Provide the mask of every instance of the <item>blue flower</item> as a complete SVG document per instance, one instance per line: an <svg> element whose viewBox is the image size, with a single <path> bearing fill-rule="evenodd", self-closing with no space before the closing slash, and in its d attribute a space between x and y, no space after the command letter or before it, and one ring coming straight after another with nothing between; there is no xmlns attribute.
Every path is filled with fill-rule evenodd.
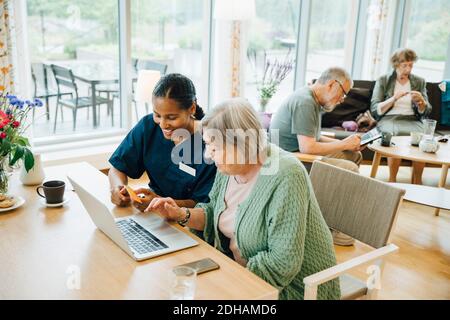
<svg viewBox="0 0 450 320"><path fill-rule="evenodd" d="M16 99L17 99L17 96L8 94L7 93L6 98L8 98L9 100Z"/></svg>
<svg viewBox="0 0 450 320"><path fill-rule="evenodd" d="M43 103L40 99L36 98L34 100L34 105L38 107L42 107L43 105Z"/></svg>
<svg viewBox="0 0 450 320"><path fill-rule="evenodd" d="M19 102L20 101L16 98L11 98L9 102L10 102L10 104L14 106L18 104Z"/></svg>
<svg viewBox="0 0 450 320"><path fill-rule="evenodd" d="M35 103L31 102L33 101L27 100L26 99L25 104L26 104L30 107L35 107Z"/></svg>
<svg viewBox="0 0 450 320"><path fill-rule="evenodd" d="M24 105L24 101L20 100L18 100L17 107L21 109L22 109Z"/></svg>

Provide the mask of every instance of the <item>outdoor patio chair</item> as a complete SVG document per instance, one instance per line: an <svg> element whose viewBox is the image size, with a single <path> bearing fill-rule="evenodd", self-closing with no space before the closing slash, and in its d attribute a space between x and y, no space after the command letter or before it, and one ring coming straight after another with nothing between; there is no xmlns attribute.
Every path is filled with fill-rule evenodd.
<svg viewBox="0 0 450 320"><path fill-rule="evenodd" d="M52 88L50 79L48 73L43 63L36 63L31 66L31 73L33 84L33 97L45 100L46 116L47 120L50 120L49 99L55 97L69 95L72 97L72 92L68 91L62 91L58 93L57 89ZM33 122L35 117L35 108L33 108ZM38 73L35 72L34 68L39 68ZM53 74L50 69L51 74Z"/></svg>
<svg viewBox="0 0 450 320"><path fill-rule="evenodd" d="M62 92L63 88L68 88L72 90L76 98L63 99L58 95L55 117L54 127L53 132L56 132L56 127L58 111L58 107L63 111L62 106L72 109L73 117L73 130L77 129L76 128L76 121L77 113L78 109L92 107L92 96L79 97L78 87L71 69L66 68L52 64L51 67L53 71L55 78L57 84L58 92ZM111 120L113 126L114 124L113 100L98 96L96 96L96 105L106 104L108 109L111 113ZM98 117L98 122L100 122L100 110L99 108Z"/></svg>

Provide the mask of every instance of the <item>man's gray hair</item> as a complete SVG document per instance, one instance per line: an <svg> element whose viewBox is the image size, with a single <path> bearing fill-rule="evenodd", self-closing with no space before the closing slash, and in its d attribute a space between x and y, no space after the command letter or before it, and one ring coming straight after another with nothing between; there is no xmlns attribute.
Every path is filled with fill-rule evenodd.
<svg viewBox="0 0 450 320"><path fill-rule="evenodd" d="M331 80L337 80L342 84L343 84L347 81L351 82L350 83L350 87L353 87L353 80L352 80L350 75L345 69L338 67L332 67L327 69L320 75L320 76L317 81L321 84L325 84L327 82Z"/></svg>

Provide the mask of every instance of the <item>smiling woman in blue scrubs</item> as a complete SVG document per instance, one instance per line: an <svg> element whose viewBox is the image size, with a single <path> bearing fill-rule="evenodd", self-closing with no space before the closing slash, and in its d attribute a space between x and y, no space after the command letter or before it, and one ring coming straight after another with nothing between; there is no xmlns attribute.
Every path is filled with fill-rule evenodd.
<svg viewBox="0 0 450 320"><path fill-rule="evenodd" d="M109 172L109 178L111 190L111 201L118 206L126 206L131 204L143 212L154 197L173 197L180 207L194 207L197 202L209 202L208 195L214 181L216 170L215 164L206 164L204 158L204 145L199 121L204 115L203 110L197 105L197 101L195 88L191 80L180 74L168 74L160 79L153 90L153 113L142 118L134 128L130 131L109 160L112 166ZM128 182L128 177L135 179L140 178L145 171L150 179L149 189L143 187L134 191L138 194L145 194L142 204L132 200L124 187ZM180 138L184 132L184 139Z"/></svg>

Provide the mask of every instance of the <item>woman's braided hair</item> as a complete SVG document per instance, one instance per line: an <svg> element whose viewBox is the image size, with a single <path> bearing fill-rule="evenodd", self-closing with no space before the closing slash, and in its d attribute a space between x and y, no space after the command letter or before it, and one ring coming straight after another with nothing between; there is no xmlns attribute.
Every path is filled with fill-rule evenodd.
<svg viewBox="0 0 450 320"><path fill-rule="evenodd" d="M197 100L195 87L192 81L184 75L176 73L172 73L164 76L159 80L155 87L153 91L153 97L160 97L172 99L178 102L180 108L185 110L189 109L192 105L192 103L195 103L196 109L194 116L196 119L200 120L205 116L203 109L197 104Z"/></svg>

